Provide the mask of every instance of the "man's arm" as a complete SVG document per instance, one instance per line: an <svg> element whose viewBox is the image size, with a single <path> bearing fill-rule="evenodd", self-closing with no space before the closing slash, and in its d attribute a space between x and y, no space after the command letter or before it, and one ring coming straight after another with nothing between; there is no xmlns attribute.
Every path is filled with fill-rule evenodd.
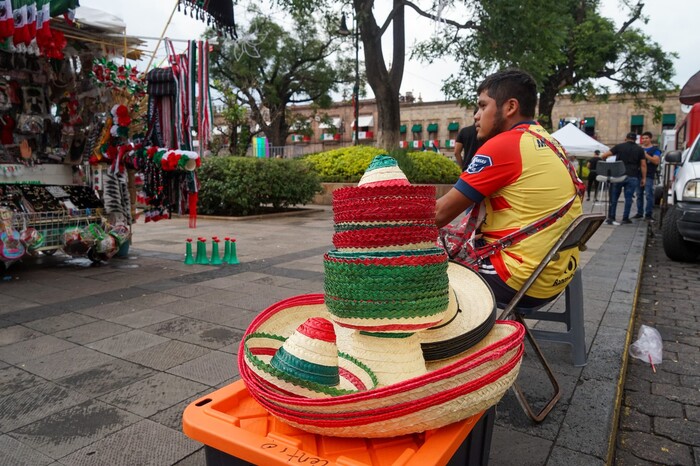
<svg viewBox="0 0 700 466"><path fill-rule="evenodd" d="M601 155L601 159L604 160L613 155L612 151L608 151Z"/></svg>
<svg viewBox="0 0 700 466"><path fill-rule="evenodd" d="M647 167L646 158L645 158L640 161L641 177L641 178L640 182L641 186L645 186L646 179Z"/></svg>
<svg viewBox="0 0 700 466"><path fill-rule="evenodd" d="M651 154L651 155L645 151L645 156L647 163L651 163L658 166L660 163L660 152L658 149Z"/></svg>
<svg viewBox="0 0 700 466"><path fill-rule="evenodd" d="M455 145L454 154L456 162L460 168L461 169L462 168L463 160L462 156L463 146L462 142L455 142Z"/></svg>
<svg viewBox="0 0 700 466"><path fill-rule="evenodd" d="M468 198L458 190L452 187L449 192L437 200L436 205L436 222L438 229L448 224L473 204L472 200Z"/></svg>

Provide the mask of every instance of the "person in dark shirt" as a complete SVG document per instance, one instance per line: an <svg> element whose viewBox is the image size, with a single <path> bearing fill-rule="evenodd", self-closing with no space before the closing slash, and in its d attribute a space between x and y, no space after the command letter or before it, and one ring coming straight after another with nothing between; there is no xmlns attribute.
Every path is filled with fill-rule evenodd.
<svg viewBox="0 0 700 466"><path fill-rule="evenodd" d="M474 155L482 143L477 137L477 130L475 124L473 124L461 129L456 139L454 153L456 161L463 171L469 166ZM478 109L474 109L474 113L475 115Z"/></svg>
<svg viewBox="0 0 700 466"><path fill-rule="evenodd" d="M612 149L601 155L602 160L606 160L609 157L615 155L617 161L623 161L625 168L625 173L627 177L622 183L613 183L608 216L606 223L610 225L617 225L621 224L615 220L618 200L623 188L625 199L622 224L628 224L632 223L629 217L632 205L633 198L640 185L643 187L646 181L647 167L644 150L640 146L635 143L636 139L636 133L631 132L626 135L626 141L620 144L615 145Z"/></svg>
<svg viewBox="0 0 700 466"><path fill-rule="evenodd" d="M647 131L642 134L640 140L640 146L644 149L647 168L645 184L640 186L637 193L637 214L633 218L643 218L652 222L652 217L654 202L654 181L661 159L661 150L656 146L652 145L652 133Z"/></svg>
<svg viewBox="0 0 700 466"><path fill-rule="evenodd" d="M587 166L589 169L588 181L587 186L587 200L590 201L592 191L594 194L594 201L597 201L597 196L598 182L596 178L597 174L596 170L597 164L601 159L599 150L594 150L594 156L588 161Z"/></svg>

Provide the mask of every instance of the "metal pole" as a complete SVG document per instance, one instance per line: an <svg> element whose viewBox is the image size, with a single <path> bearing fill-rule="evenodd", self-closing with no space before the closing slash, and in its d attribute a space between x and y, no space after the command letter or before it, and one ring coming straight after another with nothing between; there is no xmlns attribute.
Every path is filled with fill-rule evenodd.
<svg viewBox="0 0 700 466"><path fill-rule="evenodd" d="M359 78L360 80L359 71L359 25L355 16L355 71L354 102L355 124L355 136L354 145L357 145L359 142Z"/></svg>

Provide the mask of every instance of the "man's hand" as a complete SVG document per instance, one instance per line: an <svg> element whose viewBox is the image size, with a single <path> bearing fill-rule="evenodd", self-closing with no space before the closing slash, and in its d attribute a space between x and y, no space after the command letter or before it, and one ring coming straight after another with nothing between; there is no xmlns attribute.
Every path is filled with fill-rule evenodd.
<svg viewBox="0 0 700 466"><path fill-rule="evenodd" d="M646 178L644 177L645 178L641 178L640 182L640 186L643 187L644 187L646 182Z"/></svg>

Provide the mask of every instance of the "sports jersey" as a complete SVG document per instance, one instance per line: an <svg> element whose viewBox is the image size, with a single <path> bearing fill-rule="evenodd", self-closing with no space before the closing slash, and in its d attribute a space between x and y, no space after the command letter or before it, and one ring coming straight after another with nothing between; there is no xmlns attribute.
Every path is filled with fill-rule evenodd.
<svg viewBox="0 0 700 466"><path fill-rule="evenodd" d="M559 144L537 122L524 122L490 139L481 146L455 185L456 189L476 203L484 202L486 216L479 229L483 239L489 243L539 220L561 208L575 195L575 187L564 163L542 140L522 130L527 128L539 134L561 149ZM507 285L516 290L524 283L571 222L582 213L581 201L577 196L568 212L554 224L531 236L498 252L490 258L497 274ZM560 254L559 259L550 263L529 290L527 294L533 297L545 299L556 295L562 291L573 276L578 264L578 250L574 248Z"/></svg>

